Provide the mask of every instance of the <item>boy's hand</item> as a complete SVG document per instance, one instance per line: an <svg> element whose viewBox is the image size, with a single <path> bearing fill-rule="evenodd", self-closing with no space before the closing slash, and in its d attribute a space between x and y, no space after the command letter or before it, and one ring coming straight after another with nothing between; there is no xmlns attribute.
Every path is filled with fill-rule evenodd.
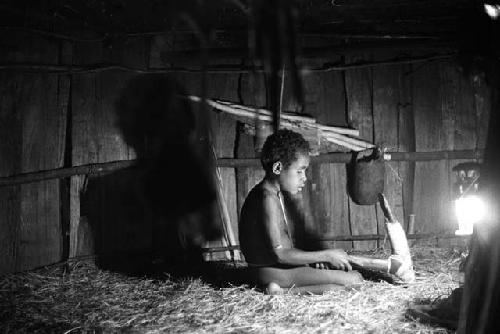
<svg viewBox="0 0 500 334"><path fill-rule="evenodd" d="M328 269L332 269L330 265L328 264L330 263L322 262L319 262L315 263L311 266L317 269L325 270Z"/></svg>
<svg viewBox="0 0 500 334"><path fill-rule="evenodd" d="M345 270L343 271L348 271L352 270L352 267L349 262L349 257L345 251L341 249L327 249L329 250L325 250L326 260L325 262L329 263L334 269Z"/></svg>

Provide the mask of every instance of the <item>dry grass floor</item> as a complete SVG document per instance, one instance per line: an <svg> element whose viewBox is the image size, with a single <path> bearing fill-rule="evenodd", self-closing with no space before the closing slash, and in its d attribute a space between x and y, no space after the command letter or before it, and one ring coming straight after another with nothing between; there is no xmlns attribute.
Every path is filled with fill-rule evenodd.
<svg viewBox="0 0 500 334"><path fill-rule="evenodd" d="M222 283L225 272L243 270L243 268L225 268L219 265L209 280L198 277L175 277L166 273L160 275L136 277L99 269L89 262L74 262L66 266L53 266L29 272L0 276L0 333L36 332L59 333L96 333L121 332L144 333L450 333L447 329L421 323L405 316L410 303L432 304L449 295L458 285L458 266L461 253L456 249L426 248L413 248L417 279L416 283L405 286L367 280L359 289L336 291L318 296L296 296L288 294L277 296L269 296L247 285ZM385 256L387 252L377 251L369 255Z"/></svg>

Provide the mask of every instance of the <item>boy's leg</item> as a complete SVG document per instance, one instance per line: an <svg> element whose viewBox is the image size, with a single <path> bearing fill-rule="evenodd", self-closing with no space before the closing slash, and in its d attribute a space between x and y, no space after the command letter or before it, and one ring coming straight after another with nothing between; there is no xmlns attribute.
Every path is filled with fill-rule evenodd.
<svg viewBox="0 0 500 334"><path fill-rule="evenodd" d="M273 282L266 286L265 293L271 295L280 295L286 292L288 294L302 295L319 294L323 294L324 292L336 290L341 289L345 289L345 287L341 285L333 284L311 285L312 286L295 287L284 289L280 287L280 286Z"/></svg>
<svg viewBox="0 0 500 334"><path fill-rule="evenodd" d="M299 287L293 287L285 291L290 294L300 295L321 294L325 293L325 292L337 290L341 289L345 289L345 286L334 284L324 284L320 285L315 285Z"/></svg>
<svg viewBox="0 0 500 334"><path fill-rule="evenodd" d="M299 267L286 269L271 267L253 268L256 282L261 285L267 286L273 282L284 289L296 288L296 292L306 292L315 293L327 291L335 288L357 284L363 281L361 274L356 271L345 272L338 270L322 270L304 266L305 267Z"/></svg>

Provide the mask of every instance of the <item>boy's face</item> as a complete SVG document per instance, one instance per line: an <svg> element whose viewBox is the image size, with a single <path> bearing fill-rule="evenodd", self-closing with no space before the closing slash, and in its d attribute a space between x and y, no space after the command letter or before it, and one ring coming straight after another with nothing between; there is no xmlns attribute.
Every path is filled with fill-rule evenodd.
<svg viewBox="0 0 500 334"><path fill-rule="evenodd" d="M306 170L309 165L310 159L308 155L299 153L296 160L292 162L290 166L281 170L279 176L280 188L292 194L296 194L301 191L304 186L307 179L306 176Z"/></svg>

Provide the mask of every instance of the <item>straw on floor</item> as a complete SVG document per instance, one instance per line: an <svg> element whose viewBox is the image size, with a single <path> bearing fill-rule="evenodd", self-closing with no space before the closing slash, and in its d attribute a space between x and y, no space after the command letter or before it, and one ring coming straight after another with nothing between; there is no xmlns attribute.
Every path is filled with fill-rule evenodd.
<svg viewBox="0 0 500 334"><path fill-rule="evenodd" d="M114 272L101 270L91 263L83 261L48 267L29 272L0 276L0 332L5 333L33 332L62 333L93 333L122 331L138 333L310 333L447 333L451 331L444 328L421 323L405 315L410 303L432 304L447 296L458 286L460 251L456 249L426 248L413 248L417 282L409 285L396 285L385 282L367 281L356 289L334 291L318 296L297 296L289 294L274 296L265 295L255 288L244 284L233 285L224 281L225 272L243 270L242 263L237 269L230 264L218 264L215 279L208 280L203 277L175 277L167 273L153 276L134 277ZM388 252L379 250L366 255L385 256Z"/></svg>

